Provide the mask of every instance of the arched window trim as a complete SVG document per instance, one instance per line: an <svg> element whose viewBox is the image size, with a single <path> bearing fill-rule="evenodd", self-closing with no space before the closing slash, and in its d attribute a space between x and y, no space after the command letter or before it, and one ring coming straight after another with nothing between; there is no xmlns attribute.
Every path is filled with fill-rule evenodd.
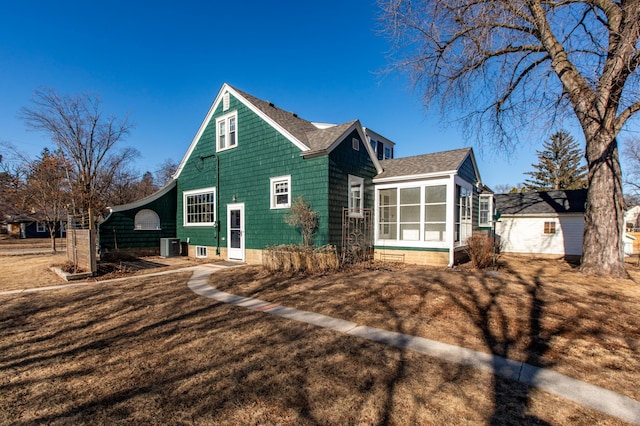
<svg viewBox="0 0 640 426"><path fill-rule="evenodd" d="M142 209L136 213L134 221L134 230L138 231L147 230L161 230L160 221L158 214L154 211L150 209Z"/></svg>

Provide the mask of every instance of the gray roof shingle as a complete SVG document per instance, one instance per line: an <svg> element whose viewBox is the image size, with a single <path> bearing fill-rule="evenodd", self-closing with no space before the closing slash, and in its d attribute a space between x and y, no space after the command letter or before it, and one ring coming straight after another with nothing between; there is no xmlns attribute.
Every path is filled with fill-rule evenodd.
<svg viewBox="0 0 640 426"><path fill-rule="evenodd" d="M262 112L286 130L297 139L311 149L311 151L320 151L329 148L350 126L354 124L357 120L321 129L317 127L312 123L297 116L297 114L276 107L273 103L259 99L234 87L232 88L241 95Z"/></svg>
<svg viewBox="0 0 640 426"><path fill-rule="evenodd" d="M581 189L577 190L567 190L500 194L496 194L494 198L496 209L503 215L553 214L562 213L584 213L587 196L587 189Z"/></svg>
<svg viewBox="0 0 640 426"><path fill-rule="evenodd" d="M376 176L376 179L397 177L415 175L420 175L436 173L457 170L470 152L472 148L462 148L460 149L452 150L433 153L409 157L385 160L381 161L381 165L384 171Z"/></svg>

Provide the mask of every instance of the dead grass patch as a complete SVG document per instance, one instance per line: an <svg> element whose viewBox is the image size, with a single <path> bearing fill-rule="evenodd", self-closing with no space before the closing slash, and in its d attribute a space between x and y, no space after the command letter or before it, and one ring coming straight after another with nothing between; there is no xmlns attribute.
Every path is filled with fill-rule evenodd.
<svg viewBox="0 0 640 426"><path fill-rule="evenodd" d="M304 324L199 298L186 288L189 273L177 273L171 276L139 278L134 280L52 292L3 297L0 315L0 425L64 424L196 424L200 425L275 424L317 425L354 424L545 424L623 424L616 420L542 392L471 369ZM300 283L295 297L335 285L328 276L307 285ZM235 269L242 280L259 276L259 268ZM359 309L360 301L342 298L345 311ZM344 290L358 286L341 281ZM272 288L280 286L281 279L272 279ZM338 304L335 294L328 304ZM224 272L222 280L234 275Z"/></svg>
<svg viewBox="0 0 640 426"><path fill-rule="evenodd" d="M474 271L469 266L453 269L406 266L396 270L390 267L358 268L323 277L300 278L288 275L265 275L260 268L250 267L235 271L228 270L212 276L212 285L231 293L258 298L304 310L317 312L362 324L419 336L502 356L555 370L569 376L601 386L640 400L640 391L637 386L640 375L640 288L635 281L588 277L576 272L575 266L559 260L524 259L515 257L504 257L497 272ZM629 264L630 275L638 278L638 268Z"/></svg>

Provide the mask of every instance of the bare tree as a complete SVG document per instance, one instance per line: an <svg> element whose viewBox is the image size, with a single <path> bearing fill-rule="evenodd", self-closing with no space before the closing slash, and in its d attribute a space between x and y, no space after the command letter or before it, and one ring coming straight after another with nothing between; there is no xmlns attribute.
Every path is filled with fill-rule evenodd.
<svg viewBox="0 0 640 426"><path fill-rule="evenodd" d="M26 182L26 177L27 171L20 155L14 146L7 142L1 142L0 145L5 153L0 164L0 220L10 216L15 216L24 213L27 209L26 204L24 187Z"/></svg>
<svg viewBox="0 0 640 426"><path fill-rule="evenodd" d="M132 127L127 118L119 120L114 116L104 117L99 98L87 94L67 96L60 95L52 88L36 89L32 107L22 107L20 116L30 128L43 132L50 137L69 166L67 170L72 196L72 206L75 213L85 214L90 207L100 212L105 206L106 202L102 199L101 194L106 194L113 183L118 170L139 154L135 149L128 147L120 148L119 145L129 133Z"/></svg>
<svg viewBox="0 0 640 426"><path fill-rule="evenodd" d="M170 182L177 170L180 165L172 159L167 157L160 165L154 174L155 180L160 186L164 186Z"/></svg>
<svg viewBox="0 0 640 426"><path fill-rule="evenodd" d="M624 142L623 161L626 170L624 182L627 188L627 204L635 205L640 193L640 138L630 138Z"/></svg>
<svg viewBox="0 0 640 426"><path fill-rule="evenodd" d="M68 167L60 153L51 153L46 147L39 158L26 164L28 172L25 190L26 198L35 218L45 226L50 235L52 252L56 252L56 232L60 229L62 220L65 219L67 211L66 207L70 200L69 188L66 171Z"/></svg>
<svg viewBox="0 0 640 426"><path fill-rule="evenodd" d="M554 119L567 112L578 121L585 135L589 191L585 217L585 227L581 270L586 273L626 276L622 239L624 205L617 139L624 126L640 109L638 66L640 62L640 0L421 0L379 0L384 28L396 45L394 50L399 57L393 59L396 65L408 71L416 85L423 92L426 105L439 100L445 111L460 111L465 123L503 147L509 148L523 128Z"/></svg>

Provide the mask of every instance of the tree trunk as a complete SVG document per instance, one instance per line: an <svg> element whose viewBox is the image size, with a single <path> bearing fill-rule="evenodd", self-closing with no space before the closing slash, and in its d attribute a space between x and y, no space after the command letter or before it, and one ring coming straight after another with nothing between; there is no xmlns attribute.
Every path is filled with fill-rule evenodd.
<svg viewBox="0 0 640 426"><path fill-rule="evenodd" d="M55 221L53 225L54 226L49 225L49 229L51 241L51 247L52 253L56 253L56 249L55 232Z"/></svg>
<svg viewBox="0 0 640 426"><path fill-rule="evenodd" d="M589 171L588 176L589 187L586 207L582 259L580 270L584 273L617 277L628 277L624 262L623 234L624 218L624 205L621 178L621 174L616 139L599 132L591 137L587 137L587 147L586 154Z"/></svg>

